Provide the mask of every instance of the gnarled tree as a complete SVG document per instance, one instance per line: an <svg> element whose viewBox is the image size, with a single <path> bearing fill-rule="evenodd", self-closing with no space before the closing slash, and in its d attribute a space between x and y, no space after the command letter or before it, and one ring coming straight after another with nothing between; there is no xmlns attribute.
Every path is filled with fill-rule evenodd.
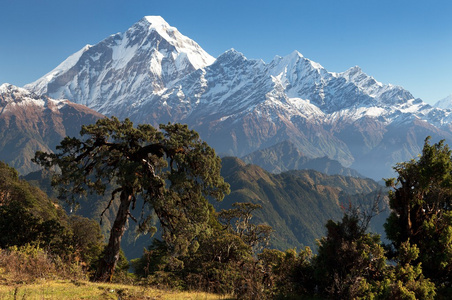
<svg viewBox="0 0 452 300"><path fill-rule="evenodd" d="M125 231L126 225L139 197L155 211L163 229L163 237L175 256L184 254L190 246L196 249L196 236L206 228L209 216L208 197L220 200L229 192L229 186L220 175L221 161L213 149L200 139L196 132L188 129L186 125L176 124L160 125L160 131L145 123L134 127L132 122L127 119L121 122L116 117L100 119L93 125L83 126L80 133L81 139L66 137L57 148L57 153L37 152L33 161L47 168L56 167L60 171L55 173L53 184L58 187L60 196L71 202L75 201L76 195L90 193L104 194L109 184L114 186L109 206L119 194L119 206L102 262L94 279L101 281L110 281L119 257L121 239ZM144 217L142 226L146 224L148 218Z"/></svg>

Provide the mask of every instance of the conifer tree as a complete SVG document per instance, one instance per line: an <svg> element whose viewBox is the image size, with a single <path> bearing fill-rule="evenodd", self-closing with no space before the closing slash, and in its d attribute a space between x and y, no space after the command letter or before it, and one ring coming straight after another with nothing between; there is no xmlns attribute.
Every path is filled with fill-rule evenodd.
<svg viewBox="0 0 452 300"><path fill-rule="evenodd" d="M393 250L399 252L403 243L408 241L419 249L419 256L413 263L421 262L425 275L430 278L439 286L446 284L450 289L452 272L452 162L451 151L448 145L444 144L444 140L432 145L429 142L431 137L427 137L423 149L422 154L419 159L397 164L394 169L397 173L397 178L386 179L386 185L392 189L389 194L392 212L385 225L387 237L392 241Z"/></svg>
<svg viewBox="0 0 452 300"><path fill-rule="evenodd" d="M196 236L206 228L209 217L208 196L221 201L230 188L220 175L221 161L212 148L202 141L196 132L188 129L187 125L175 124L160 125L160 131L145 123L134 128L132 121L126 119L121 122L116 117L98 120L94 125L82 126L80 134L82 138L66 137L57 148L57 153L37 152L33 161L47 168L56 167L59 171L54 175L53 184L58 187L60 196L71 202L76 201L77 194L95 193L103 195L110 184L114 186L109 205L119 196L119 206L114 223L111 229L109 241L95 279L99 281L110 281L119 257L121 239L125 231L128 219L133 218L131 214L139 197L156 213L163 229L163 237L168 247L174 256L182 255L190 248L197 248ZM145 228L150 218L143 217L141 227Z"/></svg>

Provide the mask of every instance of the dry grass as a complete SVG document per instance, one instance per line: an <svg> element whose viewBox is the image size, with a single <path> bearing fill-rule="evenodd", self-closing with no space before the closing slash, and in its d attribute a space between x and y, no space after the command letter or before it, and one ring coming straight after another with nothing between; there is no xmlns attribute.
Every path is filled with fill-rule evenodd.
<svg viewBox="0 0 452 300"><path fill-rule="evenodd" d="M87 278L82 269L81 266L76 263L70 263L64 262L57 256L50 255L43 250L37 247L27 245L19 248L15 247L5 250L0 248L0 284L9 284L13 283L17 284L24 283L30 283L36 280L51 279L65 279L82 280Z"/></svg>
<svg viewBox="0 0 452 300"><path fill-rule="evenodd" d="M135 299L198 299L214 300L212 299L232 299L227 297L199 292L186 292L166 291L140 286L125 285L119 284L95 283L84 281L56 280L44 280L41 282L36 282L32 284L24 284L8 285L0 284L0 299L116 299L128 300Z"/></svg>
<svg viewBox="0 0 452 300"><path fill-rule="evenodd" d="M155 289L146 286L136 285L98 283L88 282L79 265L63 263L58 257L50 257L43 249L27 246L19 249L0 250L0 300L7 299L113 299L129 300L136 299L204 299L208 300L215 299L229 299L227 297L199 292L181 292Z"/></svg>

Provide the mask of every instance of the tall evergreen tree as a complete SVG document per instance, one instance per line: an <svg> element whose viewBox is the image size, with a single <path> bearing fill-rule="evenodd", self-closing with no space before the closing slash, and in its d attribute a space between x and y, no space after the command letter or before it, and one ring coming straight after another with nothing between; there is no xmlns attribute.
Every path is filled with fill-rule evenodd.
<svg viewBox="0 0 452 300"><path fill-rule="evenodd" d="M425 275L430 278L439 286L443 285L451 286L452 262L452 153L448 145L441 141L433 145L429 144L430 136L425 141L422 153L418 160L413 160L397 164L394 168L397 173L397 178L388 179L385 184L392 189L389 195L392 212L385 225L386 235L392 242L393 250L400 251L401 245L408 241L419 249L419 256L415 262L421 262Z"/></svg>
<svg viewBox="0 0 452 300"><path fill-rule="evenodd" d="M197 248L196 236L207 227L209 217L208 196L221 201L229 191L229 186L220 175L221 161L212 148L202 141L196 132L188 129L186 125L176 124L160 125L160 131L147 124L142 124L134 127L132 122L127 119L121 122L116 117L100 119L93 125L83 126L80 133L81 139L66 137L57 148L57 153L49 153L37 152L33 161L47 168L56 167L61 171L56 173L53 182L59 189L59 195L74 203L77 194L93 193L102 194L106 191L107 185L112 184L115 188L111 195L110 205L119 194L119 206L114 223L111 229L109 241L95 280L110 281L119 257L121 240L127 224L139 196L156 213L163 228L163 237L174 256L183 255L190 247ZM142 225L145 227L150 219L143 216Z"/></svg>

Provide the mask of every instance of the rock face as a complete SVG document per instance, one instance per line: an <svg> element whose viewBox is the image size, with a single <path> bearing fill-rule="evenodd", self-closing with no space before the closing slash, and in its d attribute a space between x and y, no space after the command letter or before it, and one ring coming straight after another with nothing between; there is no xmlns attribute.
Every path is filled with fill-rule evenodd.
<svg viewBox="0 0 452 300"><path fill-rule="evenodd" d="M268 64L260 60L248 60L243 54L231 49L214 59L197 44L169 25L161 17L145 17L125 32L113 35L93 46L87 46L70 57L58 67L26 88L40 95L67 99L85 105L105 115L115 115L121 118L129 118L136 123L149 123L153 125L169 122L186 123L221 154L241 156L289 140L306 156L312 158L326 157L339 161L342 165L356 169L359 173L377 179L390 176L393 164L416 157L427 135L431 135L434 141L441 139L451 140L451 111L431 106L414 97L401 87L380 83L356 66L342 73L329 72L319 64L308 59L296 51L284 57L277 57Z"/></svg>
<svg viewBox="0 0 452 300"><path fill-rule="evenodd" d="M49 152L55 150L55 146L66 136L77 136L82 125L93 123L98 119L102 117L102 115L82 105L76 104L66 100L53 100L46 96L39 96L24 89L7 84L0 85L0 158L23 174L39 169L38 166L33 164L31 160L37 150L45 151Z"/></svg>

